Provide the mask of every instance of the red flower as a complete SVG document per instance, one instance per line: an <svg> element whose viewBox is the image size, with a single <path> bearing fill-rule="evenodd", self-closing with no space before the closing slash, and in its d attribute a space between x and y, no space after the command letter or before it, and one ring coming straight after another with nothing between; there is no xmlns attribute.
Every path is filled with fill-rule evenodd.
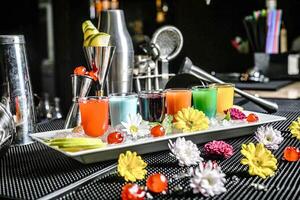
<svg viewBox="0 0 300 200"><path fill-rule="evenodd" d="M144 190L140 188L137 184L133 184L129 183L124 186L123 186L121 194L121 199L124 200L144 200L145 198L145 194L146 194Z"/></svg>
<svg viewBox="0 0 300 200"><path fill-rule="evenodd" d="M236 108L231 108L223 112L226 114L229 112L230 114L231 119L234 120L242 120L246 118L246 115L240 110Z"/></svg>

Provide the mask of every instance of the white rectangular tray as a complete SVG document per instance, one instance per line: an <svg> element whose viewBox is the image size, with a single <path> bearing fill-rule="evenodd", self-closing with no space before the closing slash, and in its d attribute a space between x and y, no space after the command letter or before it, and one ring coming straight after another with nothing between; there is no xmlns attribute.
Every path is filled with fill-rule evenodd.
<svg viewBox="0 0 300 200"><path fill-rule="evenodd" d="M284 117L253 112L259 117L259 121L252 123L235 124L229 127L216 127L207 129L207 130L189 133L179 133L167 135L162 137L154 138L147 138L147 140L139 140L133 143L127 143L115 145L110 145L104 148L100 149L96 149L77 152L74 153L62 151L56 148L50 146L42 139L52 137L59 133L64 132L71 132L71 129L65 130L60 130L45 132L35 133L30 135L33 139L49 147L66 155L67 156L77 160L80 162L85 164L114 159L118 158L119 154L124 152L127 150L135 151L140 154L155 152L168 149L168 141L176 139L178 137L184 137L188 140L190 140L197 144L203 143L214 140L218 140L237 137L252 134L256 131L257 127L264 124L273 122L286 120L286 118ZM246 115L250 112L244 111Z"/></svg>

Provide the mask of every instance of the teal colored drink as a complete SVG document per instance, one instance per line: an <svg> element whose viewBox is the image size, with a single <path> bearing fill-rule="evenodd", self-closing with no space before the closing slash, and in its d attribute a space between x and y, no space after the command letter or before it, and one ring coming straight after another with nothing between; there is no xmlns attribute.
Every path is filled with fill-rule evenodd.
<svg viewBox="0 0 300 200"><path fill-rule="evenodd" d="M192 88L193 106L196 109L204 112L207 117L211 118L215 117L216 113L217 105L217 89L215 88L208 88L200 86L196 86Z"/></svg>
<svg viewBox="0 0 300 200"><path fill-rule="evenodd" d="M122 122L127 122L127 118L129 114L134 115L136 115L137 111L137 95L135 94L112 94L111 96L110 94L109 100L110 114L111 126L115 127L116 126Z"/></svg>

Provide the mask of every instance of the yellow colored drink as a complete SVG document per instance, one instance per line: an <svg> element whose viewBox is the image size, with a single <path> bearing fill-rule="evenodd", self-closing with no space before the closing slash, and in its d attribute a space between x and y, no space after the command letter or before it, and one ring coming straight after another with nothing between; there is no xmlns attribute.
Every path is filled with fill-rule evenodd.
<svg viewBox="0 0 300 200"><path fill-rule="evenodd" d="M233 84L225 83L223 84L211 84L210 87L214 87L217 88L217 113L224 114L224 111L227 110L233 106L234 96L234 86Z"/></svg>

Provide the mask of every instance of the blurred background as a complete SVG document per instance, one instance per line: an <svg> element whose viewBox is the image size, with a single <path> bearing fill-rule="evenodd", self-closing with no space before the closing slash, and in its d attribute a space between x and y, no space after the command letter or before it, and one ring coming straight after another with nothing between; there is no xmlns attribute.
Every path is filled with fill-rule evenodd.
<svg viewBox="0 0 300 200"><path fill-rule="evenodd" d="M192 59L194 63L209 72L214 71L219 73L230 72L243 72L254 65L253 52L246 50L242 52L235 47L232 42L238 37L242 40L247 40L246 33L243 23L244 16L251 15L254 10L260 10L266 7L266 0L245 1L239 0L211 0L210 5L204 0L120 0L118 7L124 10L127 26L133 40L136 54L142 54L139 43L150 38L156 29L167 24L174 25L182 32L184 40L183 50L170 64L170 72L177 73L183 58L187 56ZM76 66L86 65L82 49L83 36L81 26L84 20L90 19L97 25L97 9L99 9L99 1L89 0L16 0L12 1L2 1L0 11L0 34L25 34L33 92L44 98L46 92L49 96L49 100L59 96L62 112L65 116L71 103L71 80L70 76ZM277 8L282 9L282 17L287 33L287 52L297 52L299 45L300 27L299 18L300 0L277 0Z"/></svg>

